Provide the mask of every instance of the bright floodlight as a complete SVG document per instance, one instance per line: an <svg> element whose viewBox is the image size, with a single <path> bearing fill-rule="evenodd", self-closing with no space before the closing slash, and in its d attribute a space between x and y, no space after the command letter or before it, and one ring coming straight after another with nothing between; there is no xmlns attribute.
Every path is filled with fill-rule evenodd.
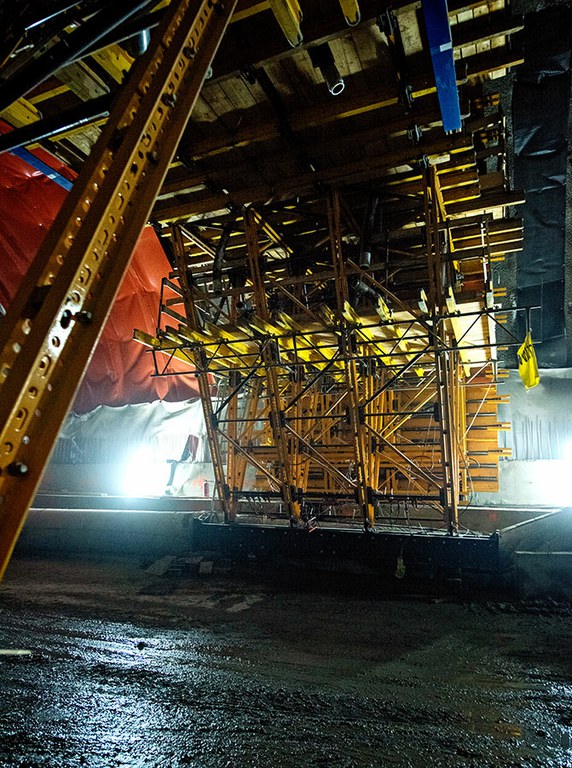
<svg viewBox="0 0 572 768"><path fill-rule="evenodd" d="M142 445L132 456L123 471L123 489L125 494L129 496L150 496L163 495L169 478L169 465L165 462L155 460L150 448Z"/></svg>

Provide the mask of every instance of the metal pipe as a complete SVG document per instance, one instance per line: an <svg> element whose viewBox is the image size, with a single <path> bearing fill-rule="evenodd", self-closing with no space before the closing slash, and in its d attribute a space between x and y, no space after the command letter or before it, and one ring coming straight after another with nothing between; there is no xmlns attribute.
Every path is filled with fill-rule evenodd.
<svg viewBox="0 0 572 768"><path fill-rule="evenodd" d="M53 116L33 123L0 136L0 154L13 149L35 143L47 138L63 133L108 116L112 99L112 95L106 94L100 97L72 108Z"/></svg>
<svg viewBox="0 0 572 768"><path fill-rule="evenodd" d="M362 229L361 242L359 265L361 269L369 269L372 258L372 243L377 210L380 198L376 195L370 195L367 204L364 216L364 220Z"/></svg>
<svg viewBox="0 0 572 768"><path fill-rule="evenodd" d="M77 0L74 2L66 1L61 3L59 8L54 8L50 11L45 11L43 15L38 19L25 25L25 30L27 31L48 22L64 13L78 7L78 3Z"/></svg>
<svg viewBox="0 0 572 768"><path fill-rule="evenodd" d="M0 89L0 112L41 84L61 68L78 58L91 46L142 10L155 4L152 0L131 0L130 3L109 2L106 8L99 11L74 32L70 34L16 72Z"/></svg>
<svg viewBox="0 0 572 768"><path fill-rule="evenodd" d="M80 58L94 53L108 46L121 43L146 31L151 32L160 22L164 14L164 9L150 12L127 22L119 27L107 33L100 39L91 45L82 53Z"/></svg>
<svg viewBox="0 0 572 768"><path fill-rule="evenodd" d="M341 94L345 87L344 81L336 65L333 54L328 43L325 43L309 49L310 58L312 62L313 67L320 70L330 93L335 96Z"/></svg>

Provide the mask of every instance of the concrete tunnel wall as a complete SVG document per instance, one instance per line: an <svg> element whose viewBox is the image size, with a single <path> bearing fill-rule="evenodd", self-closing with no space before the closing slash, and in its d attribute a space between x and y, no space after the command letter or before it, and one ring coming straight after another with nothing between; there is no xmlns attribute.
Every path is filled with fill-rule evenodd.
<svg viewBox="0 0 572 768"><path fill-rule="evenodd" d="M502 531L500 537L502 558L513 570L517 592L522 598L541 597L548 595L560 600L572 601L572 506L553 513L543 515L531 520L511 526Z"/></svg>
<svg viewBox="0 0 572 768"><path fill-rule="evenodd" d="M16 548L16 553L32 555L48 554L125 556L158 558L168 554L184 553L191 550L192 514L179 511L161 512L149 510L119 510L31 509Z"/></svg>

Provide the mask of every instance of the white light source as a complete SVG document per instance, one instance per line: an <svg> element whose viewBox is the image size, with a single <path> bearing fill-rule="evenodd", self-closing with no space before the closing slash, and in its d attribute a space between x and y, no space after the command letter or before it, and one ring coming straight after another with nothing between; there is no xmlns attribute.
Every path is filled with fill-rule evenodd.
<svg viewBox="0 0 572 768"><path fill-rule="evenodd" d="M572 504L572 442L568 442L562 446L560 459L542 460L531 462L529 474L533 489L540 489L543 504L551 506L567 506Z"/></svg>
<svg viewBox="0 0 572 768"><path fill-rule="evenodd" d="M141 446L130 458L123 471L123 492L129 496L152 496L163 495L169 478L170 467L165 461L156 461L151 450L148 446Z"/></svg>
<svg viewBox="0 0 572 768"><path fill-rule="evenodd" d="M571 470L572 468L572 442L564 443L562 455L565 462L570 465Z"/></svg>

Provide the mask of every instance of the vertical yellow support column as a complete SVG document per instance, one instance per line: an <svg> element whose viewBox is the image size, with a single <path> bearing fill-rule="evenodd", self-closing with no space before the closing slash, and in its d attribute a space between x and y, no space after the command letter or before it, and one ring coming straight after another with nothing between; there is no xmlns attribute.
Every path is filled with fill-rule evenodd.
<svg viewBox="0 0 572 768"><path fill-rule="evenodd" d="M440 214L438 180L435 170L432 166L426 171L425 188L425 221L427 233L427 250L429 273L429 292L430 312L432 316L433 338L435 353L435 364L442 476L441 491L441 501L446 522L450 533L456 532L458 525L459 478L459 466L456 441L453 372L454 363L449 339L442 314L445 307L445 292L443 264L441 257L439 234Z"/></svg>
<svg viewBox="0 0 572 768"><path fill-rule="evenodd" d="M269 418L278 457L278 469L282 498L291 521L297 521L300 517L300 505L295 496L296 492L292 462L284 422L283 400L279 385L277 368L278 360L278 343L270 339L270 343L263 345L262 356L266 370L267 393L269 406ZM254 209L248 209L245 218L249 271L253 286L257 312L263 320L270 320L266 291L260 267L260 251L258 237L259 220Z"/></svg>
<svg viewBox="0 0 572 768"><path fill-rule="evenodd" d="M206 352L203 347L192 349L192 355L195 366L208 441L210 450L218 498L226 522L232 522L232 516L229 504L229 489L225 481L225 471L222 453L216 430L215 417L213 409ZM180 228L173 227L173 249L177 270L177 275L182 294L188 328L193 331L200 331L199 317L193 293L193 289L190 271L187 267L185 257L183 238Z"/></svg>
<svg viewBox="0 0 572 768"><path fill-rule="evenodd" d="M231 439L228 443L227 448L226 477L226 483L231 493L236 487L238 490L237 472L238 452L235 446L237 439L238 426L237 423L239 412L239 402L238 391L229 401L226 410L226 418L228 422L227 431ZM230 371L228 381L229 390L234 391L238 386L240 373L237 371ZM229 505L229 509L233 518L235 517L237 506L236 501L231 498Z"/></svg>
<svg viewBox="0 0 572 768"><path fill-rule="evenodd" d="M228 431L231 438L228 445L227 481L231 491L243 491L248 463L244 453L239 452L235 447L236 441L242 441L243 445L247 447L255 430L255 420L257 416L263 388L262 378L256 377L250 388L245 394L245 400L243 412L244 424L238 435L238 424L236 430L231 430L231 423ZM238 499L231 498L230 507L231 515L234 519L238 511Z"/></svg>
<svg viewBox="0 0 572 768"><path fill-rule="evenodd" d="M357 479L357 501L363 516L366 529L375 526L375 512L372 500L372 491L369 472L370 468L368 457L367 436L360 406L359 379L355 351L352 347L350 329L343 316L344 305L348 302L349 294L345 265L343 261L339 196L333 191L328 197L328 216L332 258L338 306L338 318L341 325L340 338L348 398L349 412Z"/></svg>

